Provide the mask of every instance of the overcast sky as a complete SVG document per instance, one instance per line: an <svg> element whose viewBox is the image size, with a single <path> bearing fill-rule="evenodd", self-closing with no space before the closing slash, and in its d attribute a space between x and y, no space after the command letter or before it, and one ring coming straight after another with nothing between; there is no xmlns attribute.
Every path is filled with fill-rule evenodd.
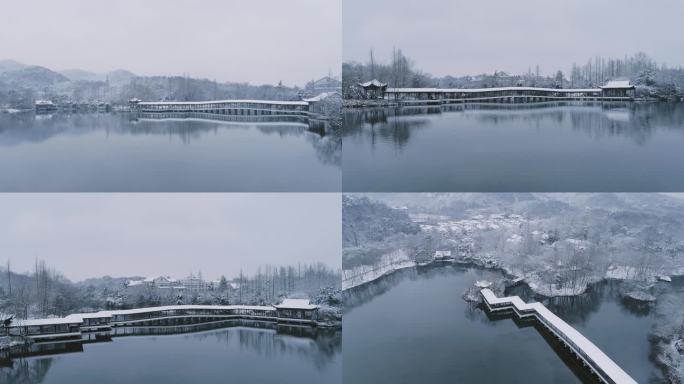
<svg viewBox="0 0 684 384"><path fill-rule="evenodd" d="M437 0L344 0L343 17L344 28L343 37L344 61L367 61L370 47L374 49L377 60L388 62L393 47L402 48L405 54L414 60L418 68L437 76L490 73L498 69L519 74L539 64L542 73L549 74L559 69L567 71L573 62L584 63L592 56L623 57L642 50L656 60L673 66L684 65L684 45L681 34L681 18L684 13L684 0L627 1L623 0L514 0L449 1Z"/></svg>
<svg viewBox="0 0 684 384"><path fill-rule="evenodd" d="M341 197L337 194L274 194L5 194L0 199L0 223L1 265L10 257L13 270L23 272L30 270L36 257L74 281L89 277L142 275L149 276L162 274L181 278L201 269L204 278L236 277L241 267L247 273L252 273L261 265L295 265L299 263L322 262L335 269L341 266Z"/></svg>
<svg viewBox="0 0 684 384"><path fill-rule="evenodd" d="M0 59L12 59L57 70L77 68L97 72L104 72L121 68L142 75L188 75L222 81L247 81L257 84L274 84L281 80L287 85L303 85L309 80L327 75L329 71L339 75L341 59L341 0L172 0L115 0L23 0L19 1L4 1L0 8Z"/></svg>

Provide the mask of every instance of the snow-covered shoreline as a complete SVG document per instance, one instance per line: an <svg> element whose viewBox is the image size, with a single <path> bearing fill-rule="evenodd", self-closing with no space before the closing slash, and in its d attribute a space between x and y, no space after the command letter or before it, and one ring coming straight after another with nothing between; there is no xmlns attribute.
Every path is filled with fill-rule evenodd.
<svg viewBox="0 0 684 384"><path fill-rule="evenodd" d="M367 265L363 265L347 270L343 270L342 287L344 291L367 284L402 269L411 268L417 266L417 263L409 259L405 252L401 250L383 256L381 263L371 266Z"/></svg>

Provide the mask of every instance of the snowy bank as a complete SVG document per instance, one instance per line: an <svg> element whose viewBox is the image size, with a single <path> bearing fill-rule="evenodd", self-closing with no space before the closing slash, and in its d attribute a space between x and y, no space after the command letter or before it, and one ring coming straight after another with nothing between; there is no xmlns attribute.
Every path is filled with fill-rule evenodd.
<svg viewBox="0 0 684 384"><path fill-rule="evenodd" d="M399 250L382 256L380 262L374 265L362 265L349 269L343 270L342 287L344 291L370 282L401 269L414 267L417 265L415 261L411 260L403 250Z"/></svg>

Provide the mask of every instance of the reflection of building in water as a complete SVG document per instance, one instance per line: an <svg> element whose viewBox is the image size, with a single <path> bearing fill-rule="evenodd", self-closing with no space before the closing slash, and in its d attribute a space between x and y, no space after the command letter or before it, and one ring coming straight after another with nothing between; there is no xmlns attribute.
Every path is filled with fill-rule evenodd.
<svg viewBox="0 0 684 384"><path fill-rule="evenodd" d="M325 367L335 360L341 352L341 330L337 329L306 327L259 321L230 320L217 322L184 325L173 327L133 327L117 328L107 331L87 333L81 340L56 342L38 342L17 350L0 352L0 383L32 384L42 382L55 361L53 357L69 353L89 353L83 348L84 344L111 342L113 337L140 336L154 336L186 334L183 338L183 344L194 340L195 342L214 341L231 344L256 353L260 356L290 355L303 356L317 367ZM172 350L168 353L176 353Z"/></svg>
<svg viewBox="0 0 684 384"><path fill-rule="evenodd" d="M40 383L44 381L47 374L53 363L52 359L27 359L5 360L7 361L0 360L3 363L0 366L0 383L25 384L31 384Z"/></svg>

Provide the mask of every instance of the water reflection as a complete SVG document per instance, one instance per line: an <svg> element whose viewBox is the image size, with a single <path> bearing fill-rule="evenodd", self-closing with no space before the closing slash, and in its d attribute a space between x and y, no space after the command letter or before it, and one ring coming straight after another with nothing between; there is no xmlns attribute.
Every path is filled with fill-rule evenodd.
<svg viewBox="0 0 684 384"><path fill-rule="evenodd" d="M223 367L221 360L236 353L243 357L250 366L268 370L269 364L280 365L283 361L296 362L300 365L291 368L327 377L330 382L341 382L341 330L320 328L280 325L268 322L232 320L177 327L139 327L115 328L111 331L87 335L84 340L52 343L38 343L0 356L0 382L15 383L63 382L63 370L75 365L85 369L97 371L97 365L109 364L108 357L112 354L134 354L133 348L140 344L169 360L181 361L186 353L194 353L208 359L219 367ZM270 372L274 382L288 381L287 371ZM172 381L179 372L174 372L173 368L167 368L170 372L155 372L150 374L166 376ZM199 381L211 381L218 378L215 373L194 378ZM104 375L101 382L118 382L117 378ZM160 368L151 361L145 369L152 371ZM202 352L203 347L218 353L208 356ZM230 370L246 371L248 367L231 366ZM103 344L102 348L94 349L88 346ZM61 357L77 354L67 361ZM58 372L51 376L51 369ZM84 367L94 363L96 367ZM181 336L164 336L177 334Z"/></svg>
<svg viewBox="0 0 684 384"><path fill-rule="evenodd" d="M410 132L393 133L394 130L406 130L415 127L424 127L430 124L428 119L403 121L404 117L427 115L439 115L445 113L460 113L465 117L480 123L503 125L513 122L526 122L541 128L548 123L560 125L567 121L574 130L585 133L595 139L614 136L623 136L631 138L634 142L643 145L660 129L684 130L684 106L677 103L650 103L646 104L632 103L584 103L580 105L565 103L541 103L535 104L510 106L491 104L473 104L447 105L440 107L407 107L387 109L372 109L357 111L346 111L344 115L344 136L362 135L371 138L375 133L385 138L390 138L402 146L409 143L411 137ZM379 128L375 131L364 129L368 127Z"/></svg>
<svg viewBox="0 0 684 384"><path fill-rule="evenodd" d="M444 106L376 109L345 112L343 133L344 169L344 190L349 191L595 191L603 190L647 191L677 190L683 187L684 173L679 165L684 161L681 145L684 141L684 103L569 103L517 104L516 105L466 104ZM634 174L644 174L639 178L634 178Z"/></svg>
<svg viewBox="0 0 684 384"><path fill-rule="evenodd" d="M540 381L569 382L593 382L591 376L560 343L535 321L521 320L511 314L491 314L478 304L466 303L460 295L477 280L494 281L503 277L499 272L454 266L402 269L373 282L345 291L346 312L344 317L345 329L345 373L361 382L373 382L377 377L362 371L374 369L368 365L382 365L392 361L413 361L416 367L430 367L434 372L433 382L454 382L453 370L460 367L471 380L463 379L459 382L486 382L496 377L495 373L477 371L478 353L485 352L493 359L501 359L500 370L511 369L527 371ZM652 343L648 337L655 319L653 307L622 299L633 286L619 281L605 281L590 286L586 293L578 296L549 298L536 296L525 284L506 289L506 295L518 295L527 301L539 301L586 336L639 382L661 382L662 373L652 354ZM444 353L467 356L458 363L438 364ZM572 378L565 376L549 355L550 350L557 357ZM394 339L413 340L410 348L400 349ZM677 289L675 283L658 285L655 289ZM518 380L532 380L524 373L518 373ZM429 343L435 345L428 351L422 346ZM536 341L539 336L549 351ZM526 357L514 364L520 353ZM366 353L367 345L373 345L372 350ZM548 365L541 369L536 363L542 363ZM359 357L346 355L355 353L364 355ZM497 350L487 350L493 344ZM386 359L376 355L391 356ZM392 324L383 323L392 319Z"/></svg>
<svg viewBox="0 0 684 384"><path fill-rule="evenodd" d="M342 145L340 134L329 128L327 122L295 117L272 121L260 116L227 121L203 115L185 118L152 118L142 115L121 113L113 114L70 114L36 115L32 113L0 114L0 164L0 190L9 191L264 191L317 191L340 190Z"/></svg>

